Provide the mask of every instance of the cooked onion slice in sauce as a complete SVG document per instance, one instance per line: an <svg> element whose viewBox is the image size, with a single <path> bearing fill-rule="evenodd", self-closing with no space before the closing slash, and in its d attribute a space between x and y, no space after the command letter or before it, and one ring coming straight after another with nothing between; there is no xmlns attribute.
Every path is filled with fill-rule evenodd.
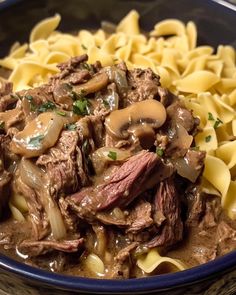
<svg viewBox="0 0 236 295"><path fill-rule="evenodd" d="M35 157L40 155L49 148L53 146L56 142L63 127L64 123L63 118L55 113L50 112L46 112L41 114L35 119L28 123L23 130L18 133L14 136L12 141L11 148L14 153L19 154L25 157Z"/></svg>
<svg viewBox="0 0 236 295"><path fill-rule="evenodd" d="M35 190L40 199L41 200L47 214L47 217L50 223L53 236L56 239L60 239L66 236L66 230L62 216L57 204L51 197L48 190L48 181L46 178L46 174L39 168L30 160L23 158L21 161L19 168L20 170L20 176L23 182L28 186Z"/></svg>
<svg viewBox="0 0 236 295"><path fill-rule="evenodd" d="M99 174L101 173L106 166L106 165L115 161L123 161L130 157L131 155L130 151L128 150L123 150L116 148L107 147L104 147L97 149L91 156L92 163L96 173Z"/></svg>

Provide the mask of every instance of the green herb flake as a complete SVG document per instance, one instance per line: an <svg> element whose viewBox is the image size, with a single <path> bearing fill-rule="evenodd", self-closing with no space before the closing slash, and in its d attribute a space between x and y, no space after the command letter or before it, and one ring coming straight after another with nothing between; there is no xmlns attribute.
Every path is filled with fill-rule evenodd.
<svg viewBox="0 0 236 295"><path fill-rule="evenodd" d="M205 137L205 142L207 142L207 143L211 141L212 136L210 135L209 135Z"/></svg>
<svg viewBox="0 0 236 295"><path fill-rule="evenodd" d="M87 50L88 48L83 44L81 44L82 49Z"/></svg>
<svg viewBox="0 0 236 295"><path fill-rule="evenodd" d="M32 112L36 111L37 107L34 102L33 100L33 96L31 95L25 95L25 98L29 101L30 105L30 111L34 111Z"/></svg>
<svg viewBox="0 0 236 295"><path fill-rule="evenodd" d="M62 111L58 110L60 111L56 111L57 114L61 116L66 116L66 112Z"/></svg>
<svg viewBox="0 0 236 295"><path fill-rule="evenodd" d="M81 67L89 71L92 71L93 73L93 67L87 63L83 63L82 62Z"/></svg>
<svg viewBox="0 0 236 295"><path fill-rule="evenodd" d="M70 131L75 131L77 128L75 124L71 124L67 123L69 124L65 124L65 128Z"/></svg>
<svg viewBox="0 0 236 295"><path fill-rule="evenodd" d="M53 102L49 101L48 101L44 103L38 108L38 112L41 113L49 111L47 110L52 110L56 108L56 106Z"/></svg>
<svg viewBox="0 0 236 295"><path fill-rule="evenodd" d="M117 153L113 151L109 151L108 155L107 156L113 160L116 161L117 157Z"/></svg>
<svg viewBox="0 0 236 295"><path fill-rule="evenodd" d="M208 120L210 120L214 121L214 117L213 117L212 113L208 112Z"/></svg>
<svg viewBox="0 0 236 295"><path fill-rule="evenodd" d="M88 108L89 104L88 100L84 99L79 99L81 100L76 100L73 104L73 112L78 115L88 115Z"/></svg>
<svg viewBox="0 0 236 295"><path fill-rule="evenodd" d="M41 142L44 138L44 135L40 134L42 135L35 136L30 138L29 142L28 143L30 146L35 148L40 147L41 143Z"/></svg>
<svg viewBox="0 0 236 295"><path fill-rule="evenodd" d="M195 151L199 151L200 149L200 147L199 146L195 146L190 148Z"/></svg>
<svg viewBox="0 0 236 295"><path fill-rule="evenodd" d="M215 129L219 127L220 124L223 124L223 121L218 118L217 119L214 124L213 128Z"/></svg>
<svg viewBox="0 0 236 295"><path fill-rule="evenodd" d="M103 103L106 108L109 108L110 106L107 100L103 99Z"/></svg>
<svg viewBox="0 0 236 295"><path fill-rule="evenodd" d="M4 121L0 121L0 130L4 129L5 125L5 122Z"/></svg>
<svg viewBox="0 0 236 295"><path fill-rule="evenodd" d="M164 154L164 150L162 148L158 147L156 149L156 154L160 157L162 157Z"/></svg>
<svg viewBox="0 0 236 295"><path fill-rule="evenodd" d="M33 96L31 95L25 95L25 97L27 100L31 102L32 100L33 102Z"/></svg>

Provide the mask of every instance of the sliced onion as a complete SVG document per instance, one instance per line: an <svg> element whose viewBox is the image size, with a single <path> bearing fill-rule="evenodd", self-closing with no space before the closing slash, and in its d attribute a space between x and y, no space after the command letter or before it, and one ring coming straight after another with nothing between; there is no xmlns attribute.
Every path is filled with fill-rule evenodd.
<svg viewBox="0 0 236 295"><path fill-rule="evenodd" d="M50 223L53 236L56 239L60 239L66 236L66 230L62 216L60 211L56 203L52 199L48 191L48 182L45 177L42 170L35 165L30 160L23 158L20 164L20 176L23 182L28 186L35 190L41 201L47 214Z"/></svg>
<svg viewBox="0 0 236 295"><path fill-rule="evenodd" d="M21 222L25 221L25 219L21 211L10 202L9 203L9 207L11 211L13 218L18 221Z"/></svg>
<svg viewBox="0 0 236 295"><path fill-rule="evenodd" d="M64 238L66 235L66 230L64 222L60 211L56 203L50 199L48 203L48 206L46 210L51 227L52 233L54 238L57 240Z"/></svg>
<svg viewBox="0 0 236 295"><path fill-rule="evenodd" d="M189 135L187 131L182 125L178 124L177 123L176 128L177 136L176 136L178 139L177 138L178 144L182 149L187 149L191 146L193 139L194 138L190 135Z"/></svg>
<svg viewBox="0 0 236 295"><path fill-rule="evenodd" d="M28 212L28 208L27 203L24 197L24 196L14 193L11 197L10 199L10 203L23 213L24 213Z"/></svg>
<svg viewBox="0 0 236 295"><path fill-rule="evenodd" d="M110 81L116 82L115 83L117 87L119 92L121 93L125 91L129 88L125 72L113 66L109 66L104 69L108 76Z"/></svg>
<svg viewBox="0 0 236 295"><path fill-rule="evenodd" d="M105 272L105 267L103 261L95 254L90 254L86 257L85 261L85 265L88 270L92 272L98 276L103 276Z"/></svg>
<svg viewBox="0 0 236 295"><path fill-rule="evenodd" d="M99 174L103 171L108 164L115 161L123 161L130 157L131 156L131 152L130 151L118 149L119 148L102 147L95 151L91 156L91 160L96 173ZM115 157L112 157L112 152L114 156L115 154Z"/></svg>
<svg viewBox="0 0 236 295"><path fill-rule="evenodd" d="M64 122L61 116L55 113L51 112L47 112L42 114L41 114L35 119L28 123L25 127L23 131L17 133L13 138L11 145L12 150L14 153L19 154L25 157L35 157L40 155L49 148L53 146L56 142L63 127Z"/></svg>
<svg viewBox="0 0 236 295"><path fill-rule="evenodd" d="M180 158L176 160L175 165L176 163L177 172L179 175L189 180L194 183L196 183L195 182L199 175L199 170L194 169L194 167L190 166L185 158Z"/></svg>
<svg viewBox="0 0 236 295"><path fill-rule="evenodd" d="M19 166L19 168L20 176L23 182L28 186L37 191L38 191L42 190L45 185L47 185L44 178L43 171L34 164L30 160L23 158L22 159Z"/></svg>

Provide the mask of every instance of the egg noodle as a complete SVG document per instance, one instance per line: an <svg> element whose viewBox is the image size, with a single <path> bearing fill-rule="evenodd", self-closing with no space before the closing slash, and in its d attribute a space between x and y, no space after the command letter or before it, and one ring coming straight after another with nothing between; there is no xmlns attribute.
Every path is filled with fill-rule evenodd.
<svg viewBox="0 0 236 295"><path fill-rule="evenodd" d="M128 69L139 68L151 68L160 78L162 86L167 88L173 93L179 96L200 120L201 131L195 138L196 146L207 152L202 184L204 192L221 196L222 205L230 218L236 219L236 120L235 116L236 96L236 74L235 51L233 47L219 45L216 51L210 46L197 46L197 32L196 25L191 21L186 24L176 19L167 19L157 23L148 37L141 33L139 25L139 15L134 9L117 25L115 33L107 34L104 30L100 29L94 33L87 30L80 30L77 35L73 35L56 31L61 19L60 15L45 19L36 25L31 32L29 43L21 45L17 43L12 46L8 56L0 60L1 66L12 70L9 81L13 82L15 91L36 86L48 81L49 76L58 72L57 64L66 61L72 57L87 53L89 57L88 63L93 63L98 60L105 66L119 63L121 60L126 62ZM139 259L137 263L144 271L150 272L163 262L170 263L178 269L183 271L184 267L179 261L159 256L157 249L153 249L146 256ZM13 211L25 206L23 200L21 206L11 206ZM89 261L92 266L96 263L93 256Z"/></svg>

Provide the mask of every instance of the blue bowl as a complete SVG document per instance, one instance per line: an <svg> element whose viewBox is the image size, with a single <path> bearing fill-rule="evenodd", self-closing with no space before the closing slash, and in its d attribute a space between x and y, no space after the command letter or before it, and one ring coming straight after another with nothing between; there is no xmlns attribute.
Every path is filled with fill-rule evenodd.
<svg viewBox="0 0 236 295"><path fill-rule="evenodd" d="M63 0L35 1L5 1L0 4L0 55L3 56L14 41L27 41L30 30L35 23L45 17L53 15L57 12L62 15L62 23L60 29L64 31L72 31L81 28L92 28L99 27L101 20L108 20L116 23L128 12L134 8L141 13L141 27L149 31L157 21L167 18L178 18L184 21L192 20L197 24L199 31L199 44L209 44L215 47L219 44L236 44L236 7L225 0L181 0L177 1L155 0L138 1L112 0L108 1L104 0L97 1L89 0L70 0L66 6ZM210 262L182 272L146 278L117 281L113 280L99 280L68 276L51 273L22 264L0 254L0 293L13 295L37 295L41 294L48 295L85 294L162 294L175 295L180 294L231 295L236 294L236 251Z"/></svg>

